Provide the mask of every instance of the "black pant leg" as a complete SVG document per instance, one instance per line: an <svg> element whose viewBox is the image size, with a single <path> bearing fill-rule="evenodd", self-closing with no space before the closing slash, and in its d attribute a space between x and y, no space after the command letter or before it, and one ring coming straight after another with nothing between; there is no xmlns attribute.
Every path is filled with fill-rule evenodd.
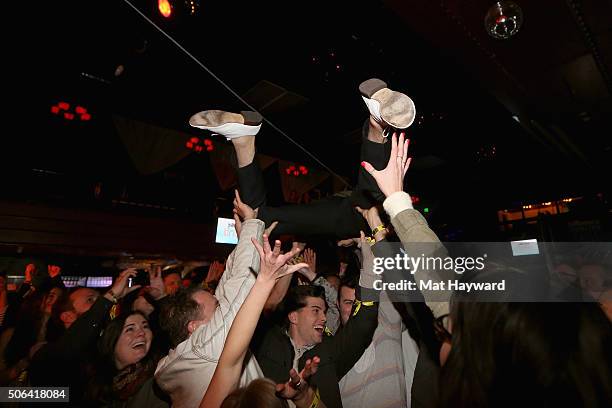
<svg viewBox="0 0 612 408"><path fill-rule="evenodd" d="M261 169L260 169L256 159L252 163L242 168L238 168L237 172L241 198L244 203L248 205L253 209L262 207L266 202L266 190Z"/></svg>
<svg viewBox="0 0 612 408"><path fill-rule="evenodd" d="M280 234L309 235L329 235L341 238L359 237L359 230L369 231L363 218L354 208L349 198L331 197L309 204L288 205L279 207L270 207L264 206L260 208L258 217L268 225L274 221L280 222L274 232Z"/></svg>
<svg viewBox="0 0 612 408"><path fill-rule="evenodd" d="M389 159L391 148L391 144L390 140L383 144L373 142L367 139L369 124L369 119L367 119L362 128L362 142L360 156L360 161L368 161L375 169L380 170L384 169L387 165ZM354 203L364 208L368 208L383 201L385 197L379 189L375 180L364 168L360 166L358 176L358 182L355 191Z"/></svg>

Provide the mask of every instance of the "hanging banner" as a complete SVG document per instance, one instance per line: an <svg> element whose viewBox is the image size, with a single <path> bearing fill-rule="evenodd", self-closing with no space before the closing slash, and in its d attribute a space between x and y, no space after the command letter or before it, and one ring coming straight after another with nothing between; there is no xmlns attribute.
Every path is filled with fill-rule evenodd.
<svg viewBox="0 0 612 408"><path fill-rule="evenodd" d="M169 167L180 161L191 153L185 146L185 141L190 135L186 133L160 127L114 115L113 120L116 129L125 146L134 166L140 174L147 175L156 173Z"/></svg>

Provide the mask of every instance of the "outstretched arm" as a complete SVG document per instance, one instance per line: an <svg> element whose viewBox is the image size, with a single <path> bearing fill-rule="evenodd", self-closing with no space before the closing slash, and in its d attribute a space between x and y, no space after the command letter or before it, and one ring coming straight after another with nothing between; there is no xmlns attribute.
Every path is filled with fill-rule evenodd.
<svg viewBox="0 0 612 408"><path fill-rule="evenodd" d="M381 190L387 197L383 204L385 211L388 213L395 230L408 252L418 248L418 253L427 256L435 255L441 257L445 256L446 251L436 235L428 226L426 221L418 211L413 209L411 198L403 189L404 178L411 162L408 152L409 140L405 140L403 132L398 139L396 135L392 135L392 148L390 158L386 168L380 171L373 168L371 164L363 161L362 165L373 177ZM444 280L443 271L417 269L414 274L415 282L432 280L439 281ZM448 302L434 302L426 300L429 298L427 291L423 291L427 306L431 309L435 317L448 313L449 307ZM438 291L435 296L439 298L444 295Z"/></svg>
<svg viewBox="0 0 612 408"><path fill-rule="evenodd" d="M264 305L273 288L276 281L284 276L289 275L307 264L300 264L287 266L286 262L296 254L299 250L295 248L290 252L284 255L280 254L281 241L276 241L273 251L267 238L264 234L263 240L264 244L263 248L254 238L252 242L260 256L260 271L253 287L241 307L233 322L227 338L218 364L210 384L199 407L219 407L225 399L238 384L244 359Z"/></svg>

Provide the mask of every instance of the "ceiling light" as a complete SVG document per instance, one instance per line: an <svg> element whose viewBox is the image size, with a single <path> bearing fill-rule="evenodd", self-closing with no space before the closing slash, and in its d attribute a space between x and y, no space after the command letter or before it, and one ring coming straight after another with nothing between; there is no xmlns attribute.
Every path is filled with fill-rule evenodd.
<svg viewBox="0 0 612 408"><path fill-rule="evenodd" d="M519 30L523 21L523 14L521 8L515 3L511 1L501 1L494 4L488 11L484 21L486 30L493 38L500 39L508 39L516 34Z"/></svg>

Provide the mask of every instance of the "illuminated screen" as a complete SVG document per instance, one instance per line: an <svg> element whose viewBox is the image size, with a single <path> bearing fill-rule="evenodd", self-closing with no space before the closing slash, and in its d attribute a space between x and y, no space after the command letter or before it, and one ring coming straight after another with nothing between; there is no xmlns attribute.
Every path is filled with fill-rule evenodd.
<svg viewBox="0 0 612 408"><path fill-rule="evenodd" d="M218 218L215 242L219 243L236 244L238 243L238 237L237 237L234 225L235 223L234 219L224 218Z"/></svg>

